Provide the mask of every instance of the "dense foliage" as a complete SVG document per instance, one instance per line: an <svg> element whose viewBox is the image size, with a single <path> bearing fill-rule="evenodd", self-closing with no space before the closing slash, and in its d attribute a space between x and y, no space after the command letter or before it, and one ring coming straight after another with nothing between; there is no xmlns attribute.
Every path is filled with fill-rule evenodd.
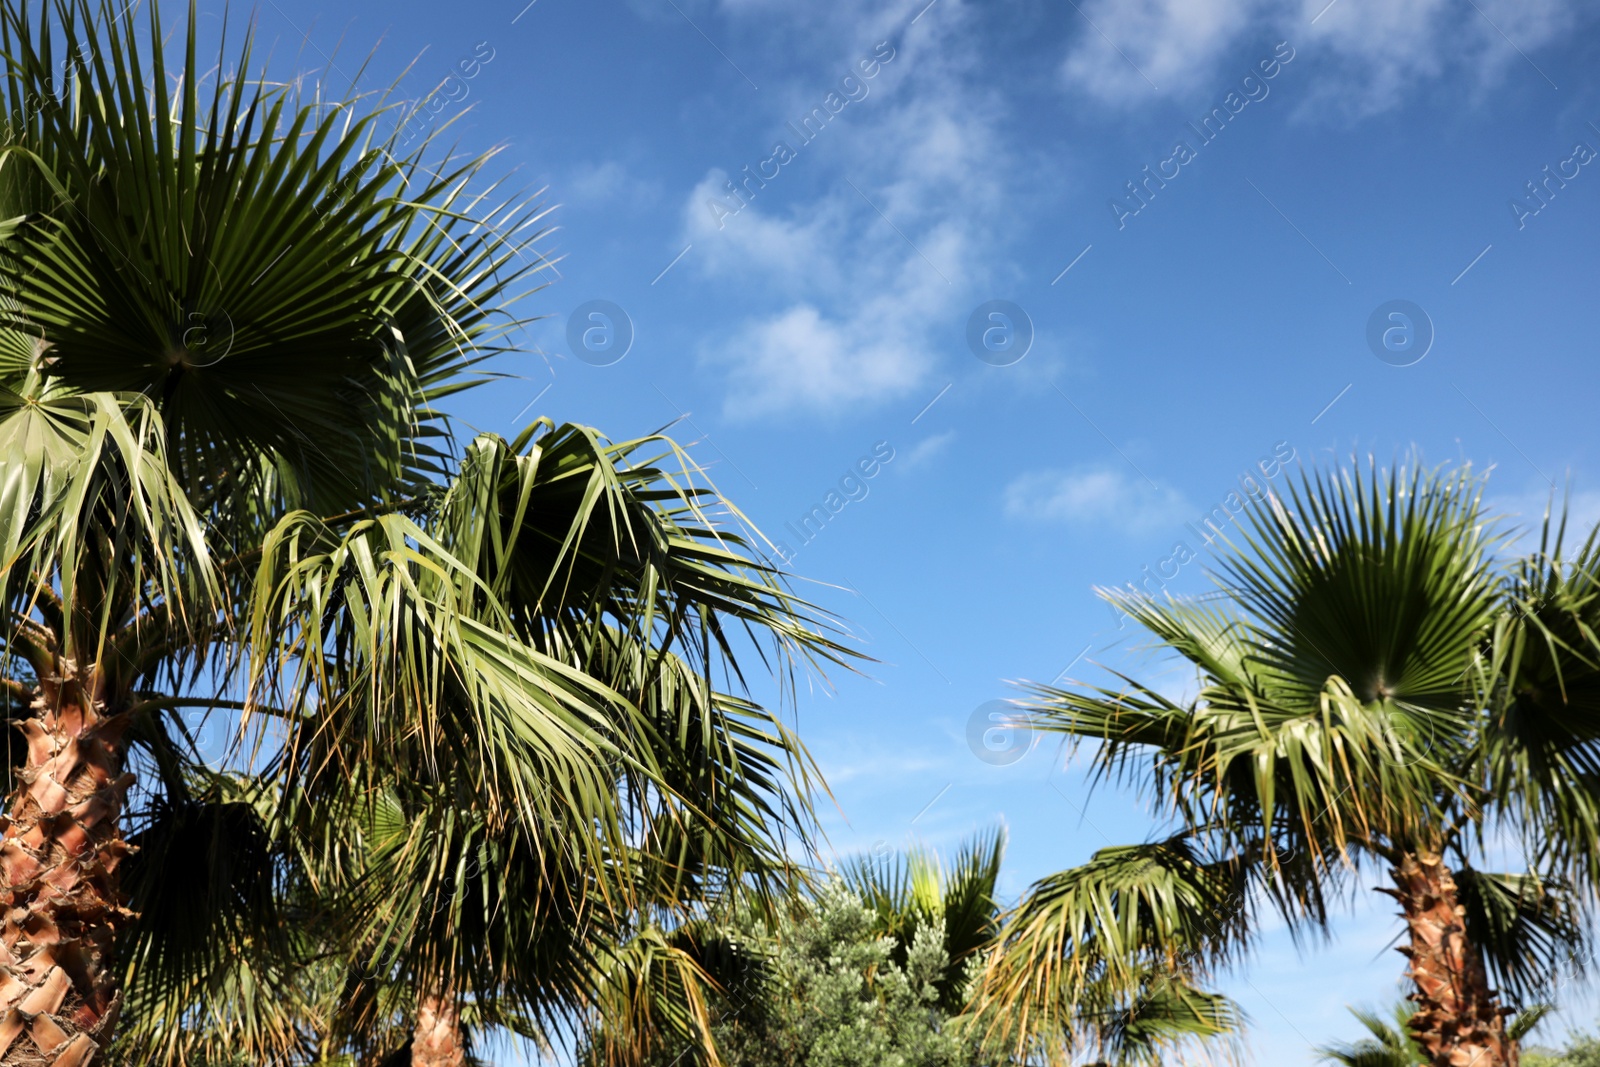
<svg viewBox="0 0 1600 1067"><path fill-rule="evenodd" d="M1014 1029L970 1010L1000 929L1001 907L994 893L1003 854L1003 836L991 832L967 841L948 862L925 848L851 859L837 870L818 872L773 909L762 908L751 897L670 932L643 929L640 939L672 944L694 963L692 968L658 969L652 998L630 997L634 1002L696 1004L697 1026L687 1017L676 1035L620 1062L662 1067L677 1062L704 1064L717 1060L729 1067L864 1067L875 1064L980 1067L1034 1062L1018 1056L1010 1044ZM1226 1001L1179 984L1152 981L1144 996L1113 1008L1083 1001L1078 1025L1099 1035L1096 1062L1125 1067L1151 1067L1195 1039L1236 1039L1242 1020ZM608 1024L601 1020L586 1058L596 1065L618 1046L605 1040ZM1055 1056L1073 1049L1043 1044L1059 1035L1040 1033L1036 1052ZM625 981L638 987L641 969L628 967ZM664 1036L673 1026L655 1025L650 1032Z"/></svg>
<svg viewBox="0 0 1600 1067"><path fill-rule="evenodd" d="M907 938L881 933L876 912L840 880L826 882L804 908L783 912L770 928L751 913L728 925L724 936L744 952L756 955L761 963L745 981L715 997L713 1035L726 1067L965 1067L982 1062L970 1038L963 1038L940 1003L940 987L951 965L941 921L919 926Z"/></svg>
<svg viewBox="0 0 1600 1067"><path fill-rule="evenodd" d="M1521 1061L1522 1067L1600 1067L1600 1037L1581 1031L1571 1037L1564 1048L1558 1051L1540 1047L1529 1047L1523 1051Z"/></svg>

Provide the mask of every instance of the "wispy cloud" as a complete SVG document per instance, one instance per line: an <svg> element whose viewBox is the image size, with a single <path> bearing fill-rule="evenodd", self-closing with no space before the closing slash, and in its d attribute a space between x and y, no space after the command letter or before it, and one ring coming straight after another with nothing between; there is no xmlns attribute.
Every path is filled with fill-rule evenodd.
<svg viewBox="0 0 1600 1067"><path fill-rule="evenodd" d="M961 33L970 14L958 0L949 0L938 21L929 17L889 43L895 58L882 64L864 96L847 104L808 145L783 123L808 113L836 84L793 88L772 128L797 154L789 163L752 168L770 176L766 187L753 182L743 168L773 151L753 143L749 160L729 160L723 169L710 169L683 205L683 239L696 245L692 268L715 282L738 283L741 298L755 305L722 335L707 339L701 363L726 377L725 415L747 419L794 413L829 415L907 397L926 385L948 334L972 298L971 284L1002 262L1005 153L999 134L1000 110L993 93L971 74L981 59L974 36ZM841 76L867 55L882 54L875 37L842 52L832 66ZM727 184L731 175L747 193L737 200ZM734 214L709 206L719 201Z"/></svg>
<svg viewBox="0 0 1600 1067"><path fill-rule="evenodd" d="M573 170L568 176L563 188L557 188L556 192L569 201L587 206L596 206L620 202L635 206L652 203L660 198L662 191L658 185L639 176L638 172L613 159L596 163L583 164Z"/></svg>
<svg viewBox="0 0 1600 1067"><path fill-rule="evenodd" d="M1181 525L1193 510L1177 490L1155 488L1132 472L1115 466L1106 465L1070 470L1046 470L1021 474L1006 487L1003 494L1004 511L1008 517L1033 522L1049 522L1102 530L1109 528L1136 535Z"/></svg>
<svg viewBox="0 0 1600 1067"><path fill-rule="evenodd" d="M955 440L956 430L948 430L928 437L907 448L897 457L896 470L902 472L914 471L936 459Z"/></svg>
<svg viewBox="0 0 1600 1067"><path fill-rule="evenodd" d="M897 757L877 756L869 760L837 764L823 763L823 775L830 784L838 785L862 778L868 778L887 787L902 785L907 780L919 780L932 770L949 770L950 759L921 754L911 754Z"/></svg>
<svg viewBox="0 0 1600 1067"><path fill-rule="evenodd" d="M1060 68L1067 87L1112 105L1135 106L1160 94L1179 96L1208 89L1223 74L1222 63L1240 46L1287 40L1317 66L1317 83L1307 89L1308 106L1359 114L1387 110L1425 82L1453 73L1483 86L1499 83L1511 67L1528 65L1527 53L1554 41L1584 16L1577 0L1478 0L1474 5L1445 0L1338 0L1330 5L1327 0L1081 0L1081 32L1075 35Z"/></svg>

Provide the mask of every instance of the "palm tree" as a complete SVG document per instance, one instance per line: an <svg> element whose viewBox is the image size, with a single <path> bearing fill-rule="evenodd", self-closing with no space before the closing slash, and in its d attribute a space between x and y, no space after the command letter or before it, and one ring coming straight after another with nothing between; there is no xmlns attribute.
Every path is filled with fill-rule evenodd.
<svg viewBox="0 0 1600 1067"><path fill-rule="evenodd" d="M459 450L437 403L473 383L519 321L506 309L538 280L541 209L482 180L485 156L430 169L377 130L382 110L245 79L251 44L202 60L191 6L181 64L168 67L159 13L54 0L37 12L10 6L0 18L6 62L0 225L0 565L5 709L25 738L0 848L0 929L7 955L0 991L0 1063L88 1064L122 1027L134 1047L181 1059L199 1018L233 1055L286 1055L307 1043L300 994L285 998L319 915L314 895L266 891L346 861L376 899L403 899L399 884L366 877L361 858L386 854L417 907L354 930L412 995L410 1018L443 1063L460 1055L458 1014L473 995L517 978L528 924L557 937L591 899L624 910L645 865L632 858L642 838L686 871L741 871L770 814L803 823L788 786L806 781L804 756L771 712L710 688L715 670L740 675L731 649L750 638L779 673L844 655L770 569L719 521L736 520L686 461L664 468L635 453L660 439L611 444L589 429L537 423L510 442L488 435ZM203 765L181 716L198 708L233 717L237 756L224 773ZM406 833L378 833L394 801ZM128 860L130 825L146 852Z"/></svg>
<svg viewBox="0 0 1600 1067"><path fill-rule="evenodd" d="M1426 1051L1418 1041L1411 1023L1416 1011L1415 1005L1408 1001L1401 1001L1392 1008L1389 1020L1369 1010L1352 1007L1348 1009L1370 1035L1354 1042L1340 1042L1319 1048L1318 1052L1325 1062L1350 1067L1428 1067L1429 1061ZM1523 1012L1508 1024L1508 1032L1512 1039L1520 1042L1548 1011L1548 1006L1540 1005Z"/></svg>
<svg viewBox="0 0 1600 1067"><path fill-rule="evenodd" d="M968 963L989 946L998 930L999 903L995 892L1005 847L1005 834L998 828L964 842L946 868L936 851L920 847L883 856L868 854L847 861L840 868L841 880L877 914L876 934L896 939L894 962L902 967L918 930L928 926L940 929L950 966L938 984L940 1008L953 1016L967 1004Z"/></svg>
<svg viewBox="0 0 1600 1067"><path fill-rule="evenodd" d="M1394 1006L1389 1020L1368 1010L1353 1007L1348 1009L1370 1035L1357 1041L1332 1044L1317 1049L1324 1062L1350 1067L1427 1067L1428 1058L1412 1031L1411 1022L1417 1008L1408 1001L1402 1001Z"/></svg>
<svg viewBox="0 0 1600 1067"><path fill-rule="evenodd" d="M835 656L841 651L799 626L798 605L736 551L739 539L708 526L700 493L680 496L659 457L637 458L647 441L608 445L588 434L546 427L510 444L481 437L469 454L478 458L443 494L429 530L455 558L473 561L477 581L510 611L496 626L606 688L610 704L591 725L609 758L588 807L553 807L533 822L519 815L502 820L486 805L465 805L460 798L486 792L468 781L487 761L391 747L364 767L354 792L349 774L320 775L327 737L306 750L306 791L336 831L323 837L338 844L344 809L381 795L394 832L367 834L373 844L345 879L356 900L352 943L366 972L405 974L471 996L481 1020L491 1005L519 1020L571 1015L593 991L590 954L610 951L640 910L688 912L724 890L768 891L787 876L784 834L804 848L809 825L810 760L779 716L748 699L710 685L711 677L742 678L730 634L741 629L774 664L816 649ZM614 810L618 833L592 853L575 845L591 836L600 807ZM341 881L338 855L318 860L328 882ZM323 728L337 732L352 720L348 708ZM446 1018L438 1009L419 1003L415 1017ZM596 863L609 874L597 884Z"/></svg>
<svg viewBox="0 0 1600 1067"><path fill-rule="evenodd" d="M1579 907L1600 868L1595 698L1600 689L1600 555L1592 538L1574 559L1562 557L1560 523L1525 560L1506 563L1472 473L1358 470L1310 474L1251 511L1238 544L1227 543L1215 595L1188 601L1104 594L1198 671L1198 693L1181 702L1123 675L1121 688L1034 686L1027 704L1035 726L1092 741L1096 775L1136 783L1178 824L1171 838L1096 856L1089 866L1049 877L1033 888L1011 918L985 992L989 1002L1045 1013L1100 981L1131 989L1143 968L1158 963L1201 974L1246 955L1262 909L1276 910L1295 931L1326 929L1329 900L1353 880L1384 873L1405 920L1415 1010L1407 1025L1431 1064L1514 1064L1516 1038L1505 1026L1511 1005L1538 995L1557 966L1580 964L1583 920ZM1527 869L1503 874L1479 868L1496 838L1520 845Z"/></svg>
<svg viewBox="0 0 1600 1067"><path fill-rule="evenodd" d="M476 165L433 179L383 157L371 120L316 102L295 106L283 91L222 84L203 107L192 10L182 78L172 80L160 49L146 59L132 12L97 23L87 5L56 3L38 13L10 6L0 21L6 49L5 238L0 264L5 310L0 435L8 476L0 493L0 558L6 595L4 676L28 746L11 787L0 877L12 978L1 997L0 1062L86 1062L111 1036L120 999L117 942L132 916L123 908L124 806L135 765L155 766L144 782L181 818L206 802L185 782L192 760L175 721L184 709L237 706L238 607L263 533L302 506L332 517L407 495L438 466L440 422L429 407L473 362L475 337L491 343L495 292L523 269L489 270L506 251L472 228L459 184ZM163 34L153 7L149 37Z"/></svg>
<svg viewBox="0 0 1600 1067"><path fill-rule="evenodd" d="M996 891L1005 845L1005 835L997 829L963 843L947 869L935 851L919 847L884 857L862 856L844 864L840 872L845 884L878 914L876 932L896 939L894 962L903 967L918 930L928 926L941 931L949 966L938 984L939 1008L971 1029L994 1062L1007 1062L1009 1035L1037 1048L1059 1045L1060 1035L1049 1030L1019 1031L980 1013L962 1017L973 997L973 976L980 974L983 957L995 948L1001 932L1001 906ZM1076 1029L1095 1033L1101 1064L1122 1067L1161 1063L1164 1055L1187 1040L1223 1041L1236 1035L1242 1019L1236 1007L1224 997L1153 972L1133 996L1107 999L1093 988L1072 1008Z"/></svg>
<svg viewBox="0 0 1600 1067"><path fill-rule="evenodd" d="M1211 938L1216 922L1230 920L1241 884L1238 866L1199 854L1189 841L1180 836L1146 845L1111 847L1096 852L1086 864L1042 879L1005 916L989 951L969 1012L987 1042L1029 1062L1068 1063L1089 1052L1102 1064L1153 1065L1174 1049L1197 1044L1233 1056L1246 1017L1230 999L1203 986L1211 965L1226 959L1225 944Z"/></svg>

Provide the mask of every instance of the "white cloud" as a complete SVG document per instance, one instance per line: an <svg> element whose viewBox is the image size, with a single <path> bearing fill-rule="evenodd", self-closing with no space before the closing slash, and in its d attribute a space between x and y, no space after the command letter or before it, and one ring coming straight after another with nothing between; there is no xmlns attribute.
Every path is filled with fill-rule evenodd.
<svg viewBox="0 0 1600 1067"><path fill-rule="evenodd" d="M749 321L710 358L726 368L729 389L723 412L731 418L750 419L794 409L825 413L903 394L923 377L924 365L910 316L921 301L898 294L882 294L870 300L859 310L834 319L808 303L795 304L772 315Z"/></svg>
<svg viewBox="0 0 1600 1067"><path fill-rule="evenodd" d="M894 469L903 472L909 472L917 469L933 460L953 442L957 431L949 430L931 436L918 442L897 458Z"/></svg>
<svg viewBox="0 0 1600 1067"><path fill-rule="evenodd" d="M697 273L729 294L728 304L700 350L701 365L725 380L724 413L738 419L834 414L910 398L931 386L938 363L962 358L958 331L964 310L1001 293L1018 268L1003 257L1044 177L1027 145L1001 137L1009 104L995 83L980 10L968 0L942 0L934 14L907 25L925 2L801 3L797 0L706 0L746 34L781 42L803 74L762 84L771 126L736 154L712 161L683 203L677 246L662 248L663 262L691 242L694 249L677 270ZM1243 0L1080 0L1085 20L1072 16L1060 72L1069 88L1114 106L1143 107L1159 94L1180 97L1185 106L1216 103L1281 39L1295 47L1293 107L1358 115L1392 106L1406 94L1449 75L1482 93L1531 55L1576 25L1575 0L1477 0L1476 7L1443 0ZM882 40L892 40L896 55L806 144L787 126L819 106ZM772 158L780 137L795 154L760 186L745 176ZM602 165L591 178L595 190L608 190L626 177ZM1035 358L1007 381L1058 368ZM729 191L730 175L746 189L741 198ZM1050 172L1058 192L1064 176Z"/></svg>
<svg viewBox="0 0 1600 1067"><path fill-rule="evenodd" d="M565 195L569 200L587 204L601 204L617 201L625 201L635 205L651 202L659 196L660 190L652 184L642 180L617 161L606 161L598 164L584 164L574 169L567 179Z"/></svg>
<svg viewBox="0 0 1600 1067"><path fill-rule="evenodd" d="M1580 10L1575 0L1487 0L1465 6L1446 0L1338 0L1330 6L1327 0L1087 0L1081 5L1087 20L1071 42L1061 69L1065 83L1106 103L1134 106L1159 93L1174 95L1226 90L1238 78L1222 67L1223 60L1254 40L1264 49L1285 39L1297 50L1296 62L1319 67L1319 80L1306 91L1311 105L1358 115L1393 107L1420 84L1450 72L1469 79L1479 90L1498 83L1512 65L1528 66L1524 56L1554 41L1575 24ZM1247 65L1263 56L1233 56ZM1541 76L1527 67L1528 77Z"/></svg>
<svg viewBox="0 0 1600 1067"><path fill-rule="evenodd" d="M1115 0L1085 0L1078 34L1061 68L1065 81L1107 102L1141 100L1153 92L1177 92L1193 86L1250 23L1262 0Z"/></svg>
<svg viewBox="0 0 1600 1067"><path fill-rule="evenodd" d="M879 786L898 786L909 780L915 780L925 776L925 772L932 770L949 770L948 758L912 753L897 755L874 755L870 760L834 764L825 761L822 766L824 779L832 785L839 785L859 779L867 779ZM888 741L874 746L881 752L892 746Z"/></svg>
<svg viewBox="0 0 1600 1067"><path fill-rule="evenodd" d="M736 282L739 299L752 302L743 319L704 345L702 364L726 376L725 415L746 419L801 412L826 415L908 396L926 385L964 305L974 300L971 282L985 273L1002 246L1005 160L997 132L999 106L992 92L967 75L978 60L974 38L960 31L970 15L958 0L950 0L936 31L931 18L894 41L894 55L869 82L866 95L847 104L808 145L783 124L821 104L839 78L792 89L774 120L774 132L795 154L759 187L742 172L775 157L770 143L752 143L747 160L730 161L746 193L742 202L729 191L727 170L711 169L683 204L684 240L694 244L693 261L684 264L716 281ZM839 53L831 68L841 77L882 38L869 33ZM820 185L824 192L796 199L795 190Z"/></svg>
<svg viewBox="0 0 1600 1067"><path fill-rule="evenodd" d="M1180 527L1193 510L1176 490L1156 488L1134 472L1113 466L1104 465L1067 471L1051 470L1024 473L1013 480L1003 492L1004 510L1008 517L1037 522L1056 522L1102 530L1108 527L1133 535Z"/></svg>
<svg viewBox="0 0 1600 1067"><path fill-rule="evenodd" d="M1464 79L1472 93L1480 93L1502 82L1512 71L1540 82L1544 76L1530 64L1529 54L1555 41L1576 22L1580 8L1570 0L1484 0L1465 7L1446 0L1420 0L1402 5L1375 0L1342 0L1312 27L1307 39L1307 52L1328 51L1336 61L1335 71L1313 88L1313 106L1328 104L1355 116L1394 107L1425 82L1448 75ZM1303 0L1301 13L1310 18L1318 0ZM1293 33L1292 23L1281 32Z"/></svg>

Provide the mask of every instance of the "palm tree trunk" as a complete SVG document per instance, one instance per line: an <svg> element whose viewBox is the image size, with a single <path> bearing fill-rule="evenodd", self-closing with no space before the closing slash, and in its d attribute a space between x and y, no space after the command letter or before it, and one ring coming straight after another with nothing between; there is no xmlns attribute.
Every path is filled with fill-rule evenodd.
<svg viewBox="0 0 1600 1067"><path fill-rule="evenodd" d="M1418 1005L1409 1025L1434 1067L1518 1067L1518 1048L1507 1032L1504 1010L1489 983L1481 952L1468 938L1464 923L1465 910L1459 901L1456 882L1440 856L1406 852L1391 872L1397 890L1392 893L1401 903L1410 934L1410 945L1399 949L1412 962L1408 974L1417 988L1410 998Z"/></svg>
<svg viewBox="0 0 1600 1067"><path fill-rule="evenodd" d="M412 1067L462 1067L465 1059L465 1050L460 1025L459 1011L453 995L430 988L419 994L416 1021L412 1042Z"/></svg>
<svg viewBox="0 0 1600 1067"><path fill-rule="evenodd" d="M55 677L42 678L33 706L36 715L21 726L27 742L26 763L18 772L0 837L0 1066L49 1064L55 1067L85 1067L112 1037L120 996L113 951L118 926L128 917L118 887L117 868L129 848L122 836L121 813L132 775L123 772L126 715L110 714L68 663L61 661Z"/></svg>

